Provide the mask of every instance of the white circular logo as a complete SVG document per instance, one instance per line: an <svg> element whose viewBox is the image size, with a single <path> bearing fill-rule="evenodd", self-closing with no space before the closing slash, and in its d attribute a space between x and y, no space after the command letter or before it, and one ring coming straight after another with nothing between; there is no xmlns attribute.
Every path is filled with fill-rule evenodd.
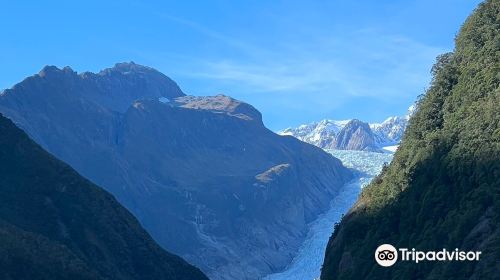
<svg viewBox="0 0 500 280"><path fill-rule="evenodd" d="M376 249L375 254L375 259L379 265L386 267L392 266L396 262L398 258L397 249L393 246L389 244L382 244Z"/></svg>

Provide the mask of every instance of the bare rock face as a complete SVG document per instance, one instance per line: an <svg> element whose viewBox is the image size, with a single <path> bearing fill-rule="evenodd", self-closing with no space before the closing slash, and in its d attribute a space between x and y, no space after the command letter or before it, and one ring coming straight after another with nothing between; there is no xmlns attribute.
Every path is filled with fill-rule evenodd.
<svg viewBox="0 0 500 280"><path fill-rule="evenodd" d="M136 216L145 228L160 245L201 268L212 279L257 279L263 275L283 269L289 262L305 237L307 224L328 208L339 187L351 179L351 174L338 160L318 148L288 136L279 136L263 126L261 114L252 106L223 95L208 97L186 96L172 80L153 69L131 63L122 63L96 74L86 73L78 74L68 68L47 67L38 74L29 78L0 94L0 112L10 118L44 148L73 167L81 174L109 191Z"/></svg>
<svg viewBox="0 0 500 280"><path fill-rule="evenodd" d="M329 148L337 149L342 150L366 150L370 151L375 150L379 150L375 143L374 135L369 126L369 124L362 122L356 119L353 119L346 124L340 131L335 140Z"/></svg>

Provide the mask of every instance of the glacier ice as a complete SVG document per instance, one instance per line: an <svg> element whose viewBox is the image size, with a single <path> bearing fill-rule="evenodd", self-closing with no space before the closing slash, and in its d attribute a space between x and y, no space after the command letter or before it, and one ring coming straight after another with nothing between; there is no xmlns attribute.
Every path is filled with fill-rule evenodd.
<svg viewBox="0 0 500 280"><path fill-rule="evenodd" d="M345 166L355 169L358 173L357 177L349 183L342 187L339 193L331 202L331 208L326 212L321 215L314 221L310 223L309 231L306 239L300 248L296 256L284 271L266 276L263 280L308 280L319 279L320 271L324 256L325 249L328 241L333 231L333 225L341 219L342 215L348 211L350 207L354 204L362 188L371 181L373 177L379 174L384 164L389 163L392 159L393 153L382 153L348 150L326 150L330 153L341 160Z"/></svg>

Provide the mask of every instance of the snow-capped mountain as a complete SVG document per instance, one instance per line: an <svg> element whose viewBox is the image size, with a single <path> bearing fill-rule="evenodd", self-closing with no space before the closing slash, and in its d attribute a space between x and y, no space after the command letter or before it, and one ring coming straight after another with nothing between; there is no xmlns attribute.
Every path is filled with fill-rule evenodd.
<svg viewBox="0 0 500 280"><path fill-rule="evenodd" d="M302 141L309 143L322 148L326 148L331 142L335 140L336 136L340 131L350 120L335 121L333 120L322 120L322 121L309 124L302 125L296 128L288 128L284 130L279 132L278 134L283 135L288 135L293 136L297 138Z"/></svg>
<svg viewBox="0 0 500 280"><path fill-rule="evenodd" d="M297 138L302 141L309 143L324 149L351 150L382 151L385 147L398 145L406 127L409 119L415 109L415 105L411 105L406 116L396 116L390 117L381 123L368 123L355 119L337 121L327 119L293 128L288 128L277 133L281 135L289 135Z"/></svg>
<svg viewBox="0 0 500 280"><path fill-rule="evenodd" d="M379 123L370 124L370 127L376 136L376 141L379 146L388 146L397 144L400 141L406 127L408 120L406 117L399 117L390 117L383 122Z"/></svg>

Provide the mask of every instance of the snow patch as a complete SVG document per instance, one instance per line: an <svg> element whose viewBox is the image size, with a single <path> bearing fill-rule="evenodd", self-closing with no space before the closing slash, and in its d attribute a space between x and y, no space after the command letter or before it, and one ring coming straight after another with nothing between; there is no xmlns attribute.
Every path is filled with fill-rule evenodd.
<svg viewBox="0 0 500 280"><path fill-rule="evenodd" d="M389 146L383 147L383 150L385 150L393 153L396 152L396 151L399 146L400 145L392 145L394 146Z"/></svg>
<svg viewBox="0 0 500 280"><path fill-rule="evenodd" d="M163 103L167 103L171 101L167 98L165 97L159 97L159 102Z"/></svg>

